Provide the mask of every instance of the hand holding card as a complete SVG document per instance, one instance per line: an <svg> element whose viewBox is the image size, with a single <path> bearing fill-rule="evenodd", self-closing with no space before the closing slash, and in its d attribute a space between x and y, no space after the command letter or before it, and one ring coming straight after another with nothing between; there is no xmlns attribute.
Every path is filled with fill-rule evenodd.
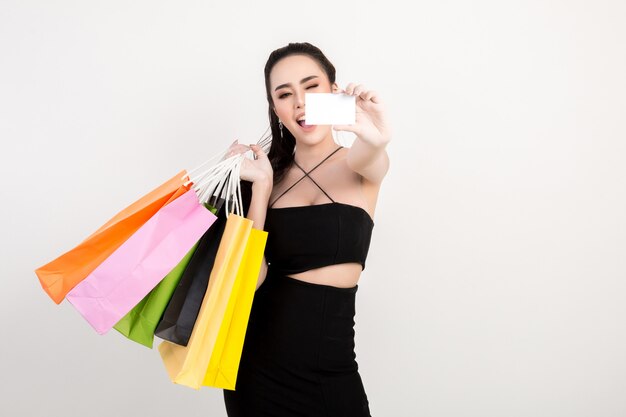
<svg viewBox="0 0 626 417"><path fill-rule="evenodd" d="M350 125L355 123L356 113L355 97L351 95L327 93L305 93L306 125L333 125L337 124Z"/></svg>
<svg viewBox="0 0 626 417"><path fill-rule="evenodd" d="M385 147L391 138L391 133L384 106L379 95L376 91L370 90L361 84L349 83L342 92L346 95L356 99L356 109L355 122L351 124L334 124L332 128L335 131L347 131L355 134L358 140L365 142L376 147Z"/></svg>

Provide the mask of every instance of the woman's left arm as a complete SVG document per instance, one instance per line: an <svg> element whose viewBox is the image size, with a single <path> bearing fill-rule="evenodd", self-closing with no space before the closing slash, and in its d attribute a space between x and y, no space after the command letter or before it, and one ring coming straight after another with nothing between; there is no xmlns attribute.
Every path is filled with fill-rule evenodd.
<svg viewBox="0 0 626 417"><path fill-rule="evenodd" d="M371 182L379 184L387 173L389 166L389 159L385 148L391 139L391 132L382 101L376 91L366 89L363 85L350 83L342 93L355 96L356 104L356 113L355 124L349 125L334 125L333 129L339 131L349 131L355 133L356 138L347 155L347 162L350 168Z"/></svg>

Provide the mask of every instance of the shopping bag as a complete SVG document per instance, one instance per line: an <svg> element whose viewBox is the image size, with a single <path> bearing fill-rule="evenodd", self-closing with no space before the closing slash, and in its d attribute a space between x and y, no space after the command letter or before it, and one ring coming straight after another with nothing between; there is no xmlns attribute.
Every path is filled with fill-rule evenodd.
<svg viewBox="0 0 626 417"><path fill-rule="evenodd" d="M190 261L198 246L197 242L180 262L155 288L114 326L115 329L131 340L135 341L148 347L152 348L156 328L164 313L180 280L187 268ZM210 210L215 215L217 209L205 203L205 207ZM209 229L210 230L216 227L217 220Z"/></svg>
<svg viewBox="0 0 626 417"><path fill-rule="evenodd" d="M252 228L246 247L242 262L240 264L235 281L218 334L204 379L203 385L224 389L235 390L237 375L253 300L255 293L267 238L267 232Z"/></svg>
<svg viewBox="0 0 626 417"><path fill-rule="evenodd" d="M179 197L190 189L190 185L185 183L186 170L178 174L121 211L77 246L49 263L35 270L43 288L56 304L60 304L70 290L85 278L120 246L161 208Z"/></svg>
<svg viewBox="0 0 626 417"><path fill-rule="evenodd" d="M226 206L223 199L219 199L215 205L219 207L218 218L214 224L203 236L171 299L154 334L162 339L184 346L188 343L204 297L226 222ZM243 216L245 216L249 207L251 199L251 183L246 181L240 181Z"/></svg>
<svg viewBox="0 0 626 417"><path fill-rule="evenodd" d="M160 338L183 346L187 345L208 285L210 276L226 223L226 214L221 203L220 210L217 214L217 219L212 226L200 239L198 246L184 272L165 310L162 318L155 329L155 335Z"/></svg>
<svg viewBox="0 0 626 417"><path fill-rule="evenodd" d="M247 243L252 229L252 220L231 213L228 217L204 298L188 344L184 347L164 340L158 347L161 356L171 380L176 383L199 389L204 379L212 352L223 320L230 294L232 290L239 266L242 261Z"/></svg>
<svg viewBox="0 0 626 417"><path fill-rule="evenodd" d="M114 328L129 339L141 344L152 349L155 330L172 295L192 256L198 246L197 242L179 263L154 289L116 324Z"/></svg>
<svg viewBox="0 0 626 417"><path fill-rule="evenodd" d="M179 262L215 220L216 216L200 204L194 190L190 190L161 209L142 226L86 278L72 289L66 297L100 335L105 333L146 296Z"/></svg>

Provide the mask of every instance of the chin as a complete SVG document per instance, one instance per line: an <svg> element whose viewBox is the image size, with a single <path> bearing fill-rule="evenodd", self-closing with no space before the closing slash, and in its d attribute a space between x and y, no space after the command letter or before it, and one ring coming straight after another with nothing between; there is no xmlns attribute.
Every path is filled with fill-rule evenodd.
<svg viewBox="0 0 626 417"><path fill-rule="evenodd" d="M301 143L310 146L323 142L325 138L332 134L330 132L330 126L322 125L318 125L314 132L308 133L298 132L298 134L294 135L296 139L296 143Z"/></svg>

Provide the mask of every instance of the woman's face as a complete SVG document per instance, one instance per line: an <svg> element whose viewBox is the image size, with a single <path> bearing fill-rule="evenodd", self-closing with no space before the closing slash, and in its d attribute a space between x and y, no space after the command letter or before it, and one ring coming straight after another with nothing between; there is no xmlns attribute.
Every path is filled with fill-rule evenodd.
<svg viewBox="0 0 626 417"><path fill-rule="evenodd" d="M296 138L296 142L311 145L318 143L330 135L330 126L324 125L315 125L307 126L302 122L298 123L298 119L304 120L305 116L305 93L328 93L337 91L337 84L331 85L326 73L320 67L315 60L306 55L291 55L282 59L275 64L270 73L270 80L271 96L273 100L275 113L283 124Z"/></svg>

